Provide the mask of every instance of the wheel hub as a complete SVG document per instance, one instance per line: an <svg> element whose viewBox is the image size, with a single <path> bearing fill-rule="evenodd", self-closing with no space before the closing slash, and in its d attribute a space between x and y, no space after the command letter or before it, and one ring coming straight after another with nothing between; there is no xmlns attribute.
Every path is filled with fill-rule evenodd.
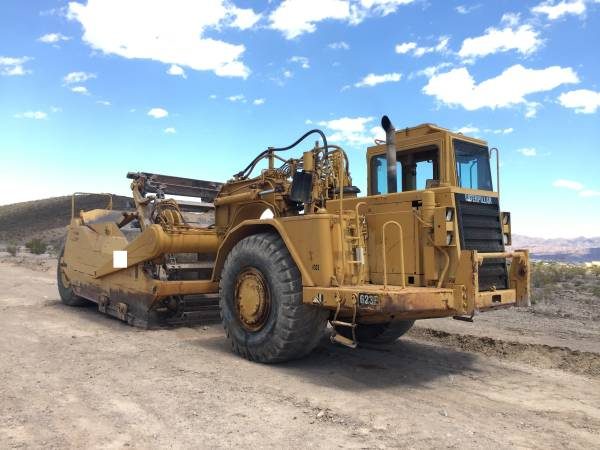
<svg viewBox="0 0 600 450"><path fill-rule="evenodd" d="M267 320L270 310L271 301L266 282L262 274L257 270L253 268L248 268L239 274L236 281L235 298L236 307L241 324L249 331L258 331L263 327Z"/></svg>

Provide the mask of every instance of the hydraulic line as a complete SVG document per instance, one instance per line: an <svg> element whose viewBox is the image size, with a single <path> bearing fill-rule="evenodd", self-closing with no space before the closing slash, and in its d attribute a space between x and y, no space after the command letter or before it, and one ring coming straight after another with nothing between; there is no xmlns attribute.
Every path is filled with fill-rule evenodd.
<svg viewBox="0 0 600 450"><path fill-rule="evenodd" d="M260 153L246 168L236 174L235 176L241 179L246 179L251 171L252 171L258 162L265 156L272 152L286 151L293 148L305 139L310 135L315 133L319 134L323 141L324 147L325 148L324 157L327 158L328 152L328 146L326 137L322 130L318 129L314 129L307 132L289 146L277 148L269 148Z"/></svg>

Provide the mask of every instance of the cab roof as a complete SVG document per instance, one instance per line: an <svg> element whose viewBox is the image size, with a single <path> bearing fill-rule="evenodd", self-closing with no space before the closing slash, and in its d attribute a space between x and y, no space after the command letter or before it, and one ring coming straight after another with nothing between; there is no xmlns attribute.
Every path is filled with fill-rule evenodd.
<svg viewBox="0 0 600 450"><path fill-rule="evenodd" d="M396 140L400 140L419 136L423 136L440 132L449 134L456 137L465 138L471 141L476 141L485 146L487 142L481 139L465 135L462 133L453 131L449 129L430 123L424 123L413 127L399 128L396 129Z"/></svg>
<svg viewBox="0 0 600 450"><path fill-rule="evenodd" d="M435 133L445 134L453 138L457 138L483 146L487 146L487 141L477 138L465 135L431 123L424 123L413 127L397 128L395 133L396 139L396 143L401 145L402 141L411 140L418 140L419 137L426 137ZM375 146L368 147L368 155L377 154L385 151L385 141L377 140Z"/></svg>

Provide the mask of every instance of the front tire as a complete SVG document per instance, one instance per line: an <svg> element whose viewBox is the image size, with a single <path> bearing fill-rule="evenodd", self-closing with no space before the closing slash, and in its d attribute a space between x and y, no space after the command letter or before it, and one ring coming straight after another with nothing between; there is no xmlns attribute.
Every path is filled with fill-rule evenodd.
<svg viewBox="0 0 600 450"><path fill-rule="evenodd" d="M220 283L220 305L222 322L231 345L234 352L249 360L265 363L281 362L300 358L310 353L316 346L323 335L329 312L302 303L302 285L301 274L281 238L275 233L261 233L244 238L233 247L225 262Z"/></svg>

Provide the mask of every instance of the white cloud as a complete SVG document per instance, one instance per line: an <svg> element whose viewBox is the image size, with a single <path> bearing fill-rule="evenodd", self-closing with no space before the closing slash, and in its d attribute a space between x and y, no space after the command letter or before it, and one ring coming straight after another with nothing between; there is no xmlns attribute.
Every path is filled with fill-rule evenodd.
<svg viewBox="0 0 600 450"><path fill-rule="evenodd" d="M583 184L579 182L570 180L562 179L557 179L557 180L553 182L553 186L559 188L565 188L567 189L579 191L583 189Z"/></svg>
<svg viewBox="0 0 600 450"><path fill-rule="evenodd" d="M539 37L539 33L529 25L523 25L515 29L508 27L500 30L495 28L489 28L483 35L472 38L468 38L464 40L458 54L462 58L469 58L480 57L500 52L506 52L511 50L515 50L524 55L530 54L536 51L541 45L543 41Z"/></svg>
<svg viewBox="0 0 600 450"><path fill-rule="evenodd" d="M292 78L294 73L289 70L284 70L283 73L284 78Z"/></svg>
<svg viewBox="0 0 600 450"><path fill-rule="evenodd" d="M228 100L231 102L246 102L245 96L242 94L237 94L239 95L234 95L227 97L227 101Z"/></svg>
<svg viewBox="0 0 600 450"><path fill-rule="evenodd" d="M541 107L541 104L537 102L526 102L525 107L526 110L525 115L526 118L532 118L536 117L538 109Z"/></svg>
<svg viewBox="0 0 600 450"><path fill-rule="evenodd" d="M254 105L263 105L265 103L265 99L263 98L256 98L258 99L254 99L253 102Z"/></svg>
<svg viewBox="0 0 600 450"><path fill-rule="evenodd" d="M498 135L503 134L509 134L513 132L515 128L509 127L511 128L505 128L493 129L487 128L482 131L485 133L494 134Z"/></svg>
<svg viewBox="0 0 600 450"><path fill-rule="evenodd" d="M180 0L176 1L158 0L147 2L128 0L88 0L86 4L73 1L69 3L67 18L80 22L84 30L83 40L93 48L108 54L114 54L130 59L146 59L155 60L170 65L174 64L200 71L212 71L219 76L241 77L246 78L250 72L249 68L240 60L245 50L244 45L237 45L213 38L203 36L207 30L231 27L246 29L255 25L260 17L253 10L237 8L229 0Z"/></svg>
<svg viewBox="0 0 600 450"><path fill-rule="evenodd" d="M598 191L586 189L579 192L579 195L582 197L587 197L585 198L594 197L600 197L600 191Z"/></svg>
<svg viewBox="0 0 600 450"><path fill-rule="evenodd" d="M376 16L385 16L395 12L400 5L412 3L414 0L285 0L269 15L270 27L283 33L287 39L293 39L305 33L315 32L317 23L327 20L337 20L357 24L369 17Z"/></svg>
<svg viewBox="0 0 600 450"><path fill-rule="evenodd" d="M439 39L438 44L432 47L418 47L415 51L415 56L421 56L424 54L434 52L444 52L447 50L447 46L450 38L442 35Z"/></svg>
<svg viewBox="0 0 600 450"><path fill-rule="evenodd" d="M97 101L96 102L96 103L101 105L104 106L111 106L111 102L109 101L103 100L99 100Z"/></svg>
<svg viewBox="0 0 600 450"><path fill-rule="evenodd" d="M586 198L596 197L600 197L600 191L589 189L584 189L584 185L581 183L576 181L563 179L558 179L553 182L553 186L559 188L563 188L571 190L578 191L579 196Z"/></svg>
<svg viewBox="0 0 600 450"><path fill-rule="evenodd" d="M343 143L354 146L374 144L375 139L385 139L385 134L383 130L380 126L371 126L374 119L373 117L340 117L342 118L318 122L319 126L325 127L333 133L326 138L333 142ZM305 123L312 126L312 121L307 119Z"/></svg>
<svg viewBox="0 0 600 450"><path fill-rule="evenodd" d="M14 118L22 118L38 120L43 120L47 119L48 116L46 112L40 111L28 111L23 113L17 114L15 114Z"/></svg>
<svg viewBox="0 0 600 450"><path fill-rule="evenodd" d="M393 82L397 82L401 80L402 74L398 73L390 73L378 75L371 73L367 75L361 80L353 85L358 88L365 87L371 87L382 83Z"/></svg>
<svg viewBox="0 0 600 450"><path fill-rule="evenodd" d="M261 14L257 14L251 9L245 9L234 7L231 10L231 12L235 18L231 23L231 26L239 29L244 30L252 28L261 18Z"/></svg>
<svg viewBox="0 0 600 450"><path fill-rule="evenodd" d="M424 76L430 78L436 74L441 70L445 68L451 67L453 64L449 62L444 62L434 66L429 66L421 70L414 72L409 75L409 78L413 78L415 76Z"/></svg>
<svg viewBox="0 0 600 450"><path fill-rule="evenodd" d="M167 117L169 113L168 112L168 111L162 108L156 107L151 109L147 112L147 115L157 119Z"/></svg>
<svg viewBox="0 0 600 450"><path fill-rule="evenodd" d="M563 93L557 98L563 107L574 109L576 113L580 113L591 114L596 112L600 106L600 92L598 92L586 89L580 89Z"/></svg>
<svg viewBox="0 0 600 450"><path fill-rule="evenodd" d="M399 54L405 54L418 47L416 42L403 42L405 43L397 44L395 47L395 52Z"/></svg>
<svg viewBox="0 0 600 450"><path fill-rule="evenodd" d="M514 27L518 25L520 23L521 17L520 13L516 13L508 12L509 13L504 13L501 18L501 23L510 27Z"/></svg>
<svg viewBox="0 0 600 450"><path fill-rule="evenodd" d="M348 44L344 41L340 41L338 42L334 42L329 44L328 46L330 49L337 50L349 50L350 48L349 44Z"/></svg>
<svg viewBox="0 0 600 450"><path fill-rule="evenodd" d="M62 112L62 108L54 106L51 106L50 109L51 112L54 113Z"/></svg>
<svg viewBox="0 0 600 450"><path fill-rule="evenodd" d="M6 57L0 56L0 75L7 76L20 76L25 75L31 73L31 70L27 70L24 68L24 64L33 58L27 57Z"/></svg>
<svg viewBox="0 0 600 450"><path fill-rule="evenodd" d="M216 94L211 94L210 96L209 94L209 99L214 100L218 97L217 96Z"/></svg>
<svg viewBox="0 0 600 450"><path fill-rule="evenodd" d="M463 5L458 5L455 9L458 13L464 15L468 14L482 6L480 5L482 4L476 4L474 5L469 6Z"/></svg>
<svg viewBox="0 0 600 450"><path fill-rule="evenodd" d="M167 134L174 134L176 133L176 129L173 127L168 127L164 129L164 133Z"/></svg>
<svg viewBox="0 0 600 450"><path fill-rule="evenodd" d="M60 33L50 33L44 35L39 38L38 39L39 42L46 43L55 44L61 41L67 41L71 39L71 38Z"/></svg>
<svg viewBox="0 0 600 450"><path fill-rule="evenodd" d="M466 135L471 134L478 133L480 132L479 128L475 127L471 125L466 125L468 126L464 126L456 130L457 133L468 134Z"/></svg>
<svg viewBox="0 0 600 450"><path fill-rule="evenodd" d="M180 76L185 79L186 78L187 78L186 74L183 68L182 67L175 64L171 64L173 65L170 65L167 71L167 74L175 76Z"/></svg>
<svg viewBox="0 0 600 450"><path fill-rule="evenodd" d="M500 75L481 82L477 84L466 68L457 68L445 73L437 74L430 78L428 83L423 89L424 93L435 97L438 101L451 106L461 106L468 110L475 110L486 107L493 109L512 106L519 104L526 104L527 108L538 105L526 100L526 96L534 93L549 91L561 85L580 82L577 75L570 67L553 66L543 69L528 69L519 64L506 68Z"/></svg>
<svg viewBox="0 0 600 450"><path fill-rule="evenodd" d="M97 75L90 73L79 71L81 72L72 72L67 74L63 79L65 84L69 84L82 83L87 81L91 79L95 79Z"/></svg>
<svg viewBox="0 0 600 450"><path fill-rule="evenodd" d="M303 69L309 69L310 67L310 63L308 58L303 56L294 56L290 58L290 62L296 63L300 65Z"/></svg>
<svg viewBox="0 0 600 450"><path fill-rule="evenodd" d="M471 124L467 125L462 127L456 130L457 133L470 134L474 134L476 135L480 133L501 135L499 134L510 134L515 130L512 128L500 128L496 129L486 128L482 130L480 128L476 127Z"/></svg>
<svg viewBox="0 0 600 450"><path fill-rule="evenodd" d="M530 157L537 156L537 150L534 148L522 148L517 150L520 153L524 156Z"/></svg>
<svg viewBox="0 0 600 450"><path fill-rule="evenodd" d="M423 47L418 46L416 42L406 42L399 44L395 45L395 52L399 54L405 54L412 53L413 56L417 57L421 57L426 54L435 52L442 53L446 52L447 48L450 38L446 36L441 36L438 38L438 42L435 46Z"/></svg>
<svg viewBox="0 0 600 450"><path fill-rule="evenodd" d="M284 0L269 16L271 27L282 32L287 39L293 39L305 33L313 33L316 29L316 23L328 19L347 20L350 15L350 10L348 1L340 0Z"/></svg>
<svg viewBox="0 0 600 450"><path fill-rule="evenodd" d="M347 117L342 118L318 122L318 126L322 126L332 131L332 134L327 136L331 143L337 142L355 146L372 144L375 138L382 136L381 127L372 127L368 129L368 127L374 119L373 117L357 117L353 118Z"/></svg>
<svg viewBox="0 0 600 450"><path fill-rule="evenodd" d="M71 90L72 92L84 95L89 95L89 93L88 89L84 86L75 86L71 88Z"/></svg>
<svg viewBox="0 0 600 450"><path fill-rule="evenodd" d="M536 14L545 14L548 20L555 20L567 14L580 15L586 11L586 6L584 0L564 0L557 2L553 0L545 1L532 8L531 11Z"/></svg>

